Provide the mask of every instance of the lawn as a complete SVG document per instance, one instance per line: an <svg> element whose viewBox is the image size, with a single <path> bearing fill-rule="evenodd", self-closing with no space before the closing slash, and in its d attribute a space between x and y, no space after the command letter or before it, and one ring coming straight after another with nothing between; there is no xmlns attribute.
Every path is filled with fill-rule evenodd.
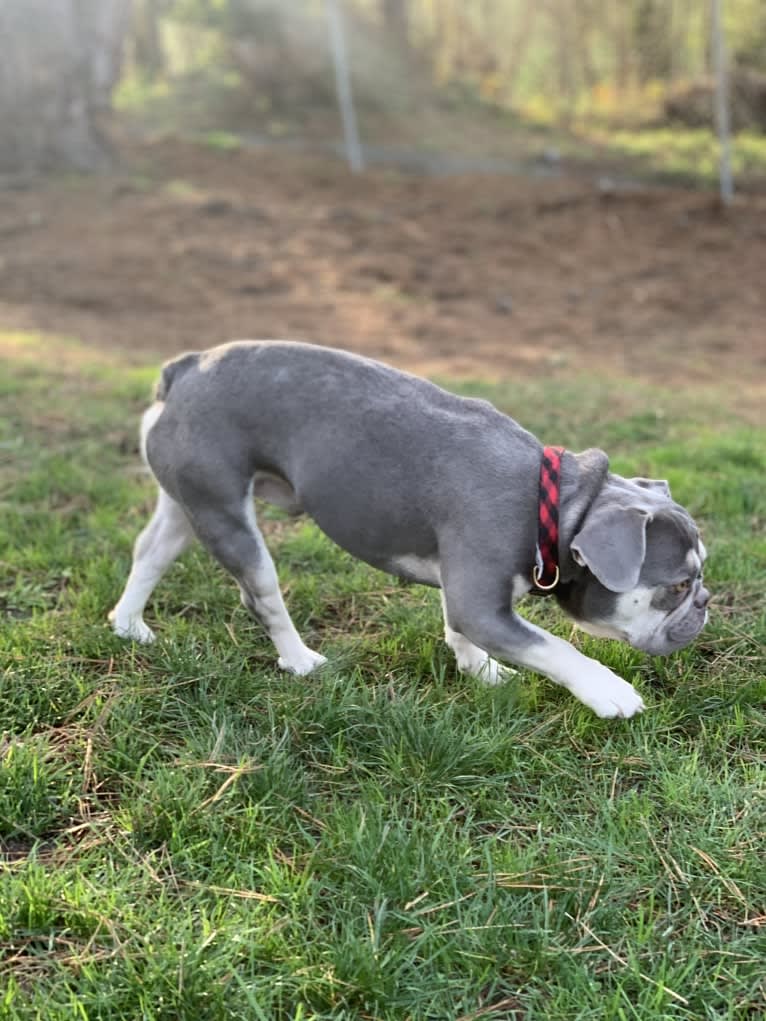
<svg viewBox="0 0 766 1021"><path fill-rule="evenodd" d="M136 424L157 370L59 338L4 334L0 396L0 1018L328 1021L467 1021L471 1019L756 1019L765 1011L766 669L766 431L737 421L734 394L686 395L633 383L615 391L593 378L561 384L459 385L490 398L549 442L604 446L617 471L666 477L701 525L710 556L705 577L714 595L710 624L693 647L663 660L578 634L574 641L637 685L649 708L632 721L602 721L547 680L523 672L495 690L459 674L442 640L438 594L388 578L341 553L310 524L264 508L261 514L292 616L306 641L331 659L317 677L289 678L276 670L274 650L240 606L235 587L201 550L194 550L169 572L147 614L160 639L148 648L114 638L105 621L127 575L132 541L154 505L152 485L137 459ZM524 613L568 638L572 627L549 603L529 601Z"/></svg>

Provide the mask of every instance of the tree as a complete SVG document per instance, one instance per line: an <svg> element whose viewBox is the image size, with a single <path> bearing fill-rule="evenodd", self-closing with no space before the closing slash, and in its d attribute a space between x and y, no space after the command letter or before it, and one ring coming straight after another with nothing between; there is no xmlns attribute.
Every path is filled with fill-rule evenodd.
<svg viewBox="0 0 766 1021"><path fill-rule="evenodd" d="M381 9L385 27L392 37L405 45L408 43L409 31L409 16L407 0L381 0Z"/></svg>
<svg viewBox="0 0 766 1021"><path fill-rule="evenodd" d="M0 172L19 172L65 167L83 170L99 169L109 161L109 149L101 124L103 112L110 107L112 90L120 74L122 46L128 25L131 0L2 0L0 7L0 37L3 41L3 58L0 62Z"/></svg>
<svg viewBox="0 0 766 1021"><path fill-rule="evenodd" d="M633 20L633 41L639 78L643 84L655 78L670 79L673 66L673 38L672 25L673 5L661 0L642 0L634 5Z"/></svg>
<svg viewBox="0 0 766 1021"><path fill-rule="evenodd" d="M134 64L151 80L159 78L165 70L165 55L162 43L160 22L162 15L166 14L170 5L168 0L133 0L133 18L131 30L132 56Z"/></svg>

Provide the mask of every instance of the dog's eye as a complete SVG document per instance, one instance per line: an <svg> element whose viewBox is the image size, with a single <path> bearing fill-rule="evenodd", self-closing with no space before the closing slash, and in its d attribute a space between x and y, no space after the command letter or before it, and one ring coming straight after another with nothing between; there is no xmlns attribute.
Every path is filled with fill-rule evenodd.
<svg viewBox="0 0 766 1021"><path fill-rule="evenodd" d="M691 583L691 581L687 579L675 585L671 586L671 590L676 593L680 594L685 592L689 590Z"/></svg>

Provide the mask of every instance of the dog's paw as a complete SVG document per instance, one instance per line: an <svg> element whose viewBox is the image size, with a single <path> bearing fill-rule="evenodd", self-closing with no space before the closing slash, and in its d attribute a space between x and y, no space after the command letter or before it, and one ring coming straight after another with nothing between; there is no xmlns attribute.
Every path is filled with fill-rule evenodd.
<svg viewBox="0 0 766 1021"><path fill-rule="evenodd" d="M130 618L126 620L118 620L113 609L108 616L114 632L117 636L144 644L149 644L155 641L156 637L154 633L144 622L141 618Z"/></svg>
<svg viewBox="0 0 766 1021"><path fill-rule="evenodd" d="M486 655L483 661L479 664L474 664L474 669L468 671L480 681L489 686L496 686L505 682L513 675L517 673L513 668L509 667Z"/></svg>
<svg viewBox="0 0 766 1021"><path fill-rule="evenodd" d="M449 632L447 638L448 643L455 653L457 666L460 671L476 678L483 683L490 686L495 686L504 682L512 675L516 673L514 669L498 662L485 651L472 643L462 635L456 632Z"/></svg>
<svg viewBox="0 0 766 1021"><path fill-rule="evenodd" d="M278 662L279 668L295 675L303 676L324 665L327 661L326 657L311 650L305 647L288 660L286 657L279 657Z"/></svg>
<svg viewBox="0 0 766 1021"><path fill-rule="evenodd" d="M578 691L576 696L601 718L630 718L646 709L642 698L633 686L610 672L608 681L602 683L586 692Z"/></svg>

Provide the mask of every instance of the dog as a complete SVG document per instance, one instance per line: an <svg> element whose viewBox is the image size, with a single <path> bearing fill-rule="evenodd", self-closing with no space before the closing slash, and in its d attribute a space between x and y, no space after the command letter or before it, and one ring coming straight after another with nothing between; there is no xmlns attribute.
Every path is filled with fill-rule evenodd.
<svg viewBox="0 0 766 1021"><path fill-rule="evenodd" d="M582 629L596 636L618 639L652 655L664 655L687 646L706 624L710 594L703 584L704 546L690 513L673 501L666 482L611 474L607 455L597 448L578 453L544 446L530 433L487 401L457 396L415 376L345 351L296 342L237 341L200 352L186 353L164 365L153 403L141 420L141 451L160 488L155 514L137 540L128 582L109 619L117 635L145 643L155 638L143 619L144 607L164 572L196 537L235 578L245 607L263 624L277 650L279 668L303 676L327 661L303 643L283 602L274 565L257 524L254 496L295 513L306 512L333 541L359 559L397 576L441 589L446 639L460 670L493 684L505 679L507 663L546 675L602 717L631 717L645 708L636 688L565 641L519 617L513 606L525 593L552 594Z"/></svg>

